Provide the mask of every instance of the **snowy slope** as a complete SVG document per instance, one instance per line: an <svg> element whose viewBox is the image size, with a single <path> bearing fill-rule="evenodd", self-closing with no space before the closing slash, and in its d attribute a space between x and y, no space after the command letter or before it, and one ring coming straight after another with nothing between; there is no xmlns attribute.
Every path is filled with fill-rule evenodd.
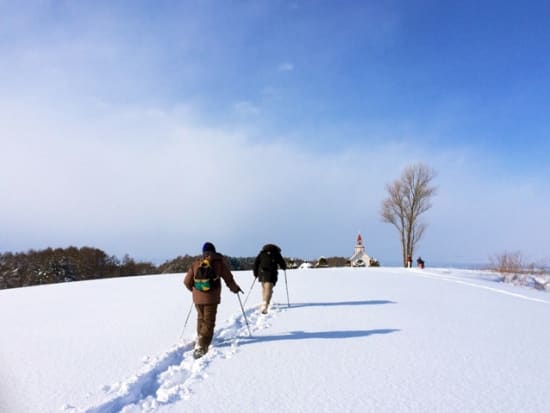
<svg viewBox="0 0 550 413"><path fill-rule="evenodd" d="M291 305L288 309L283 274L274 294L275 305L267 316L258 315L256 307L261 289L256 284L245 309L253 337L249 337L237 298L225 288L220 307L214 348L202 359L193 361L189 352L194 334L194 311L180 341L186 315L191 306L190 295L181 283L182 274L93 281L0 291L2 334L0 338L0 411L10 413L213 412L405 412L550 412L548 393L550 378L550 296L543 292L496 283L485 273L448 269L353 268L286 271ZM234 273L246 293L253 279L250 272Z"/></svg>

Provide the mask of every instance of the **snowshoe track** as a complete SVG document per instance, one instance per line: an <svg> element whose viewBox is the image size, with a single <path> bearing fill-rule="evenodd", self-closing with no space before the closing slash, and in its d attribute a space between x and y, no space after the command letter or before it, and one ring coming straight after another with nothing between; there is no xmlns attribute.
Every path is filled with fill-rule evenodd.
<svg viewBox="0 0 550 413"><path fill-rule="evenodd" d="M84 409L66 405L62 411L66 413L132 413L153 412L160 406L188 399L192 396L194 388L202 381L208 377L207 371L209 365L213 360L233 357L238 351L239 343L249 337L248 328L241 312L229 318L227 325L216 330L212 345L208 353L199 359L195 360L193 354L194 343L188 340L177 344L169 351L156 358L146 358L146 365L142 371L122 381L109 386L104 386L101 390L105 393L106 401ZM245 311L252 334L270 326L270 320L285 309L286 305L274 304L267 314L261 314L259 310L254 308Z"/></svg>

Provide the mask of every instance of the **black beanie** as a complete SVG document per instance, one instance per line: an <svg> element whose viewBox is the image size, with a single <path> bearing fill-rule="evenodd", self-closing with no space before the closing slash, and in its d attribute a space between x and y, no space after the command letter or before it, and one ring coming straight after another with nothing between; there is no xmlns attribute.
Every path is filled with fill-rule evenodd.
<svg viewBox="0 0 550 413"><path fill-rule="evenodd" d="M203 253L206 252L216 252L215 246L210 242L205 242L202 249Z"/></svg>

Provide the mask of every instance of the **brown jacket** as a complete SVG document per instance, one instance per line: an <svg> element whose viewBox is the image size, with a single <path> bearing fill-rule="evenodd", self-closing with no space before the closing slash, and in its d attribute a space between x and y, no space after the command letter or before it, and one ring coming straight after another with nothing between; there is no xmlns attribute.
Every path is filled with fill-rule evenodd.
<svg viewBox="0 0 550 413"><path fill-rule="evenodd" d="M198 290L193 287L194 283L194 277L195 273L200 266L201 260L197 260L191 264L185 277L184 278L184 283L187 289L191 291L194 304L219 304L221 300L221 281L217 287L207 292L203 292ZM233 276L229 268L222 255L218 253L212 253L208 252L203 256L210 255L211 264L216 274L219 274L227 286L232 292L237 293L241 290L239 286L235 281Z"/></svg>

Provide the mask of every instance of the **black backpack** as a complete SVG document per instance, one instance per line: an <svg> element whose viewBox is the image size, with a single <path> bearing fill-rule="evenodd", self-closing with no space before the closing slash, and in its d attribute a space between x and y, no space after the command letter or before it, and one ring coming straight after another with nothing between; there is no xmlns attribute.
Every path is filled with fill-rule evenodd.
<svg viewBox="0 0 550 413"><path fill-rule="evenodd" d="M212 290L216 288L219 284L219 275L216 274L208 258L204 258L201 262L199 268L195 271L194 278L194 288L198 290L203 292L207 292Z"/></svg>
<svg viewBox="0 0 550 413"><path fill-rule="evenodd" d="M277 272L277 263L275 257L274 258L275 253L269 250L265 250L260 253L259 268L260 272L263 273L272 274Z"/></svg>

